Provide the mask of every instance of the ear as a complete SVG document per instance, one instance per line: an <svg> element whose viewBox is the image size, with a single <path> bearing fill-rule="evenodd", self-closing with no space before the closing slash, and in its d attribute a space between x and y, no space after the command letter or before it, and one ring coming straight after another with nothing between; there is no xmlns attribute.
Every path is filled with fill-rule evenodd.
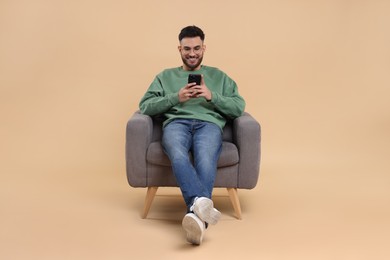
<svg viewBox="0 0 390 260"><path fill-rule="evenodd" d="M178 51L181 52L181 46L179 45L178 47Z"/></svg>
<svg viewBox="0 0 390 260"><path fill-rule="evenodd" d="M203 52L207 51L206 50L206 45L203 45Z"/></svg>

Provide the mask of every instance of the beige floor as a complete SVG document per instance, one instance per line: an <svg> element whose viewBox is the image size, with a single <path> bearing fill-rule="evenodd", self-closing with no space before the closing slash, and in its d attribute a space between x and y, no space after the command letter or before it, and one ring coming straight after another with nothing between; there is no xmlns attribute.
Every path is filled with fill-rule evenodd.
<svg viewBox="0 0 390 260"><path fill-rule="evenodd" d="M72 1L0 1L0 260L17 260L206 259L325 260L390 260L390 80L389 76L390 66L390 2L385 0L253 1L202 0L192 3L180 1L102 1L88 0ZM224 190L215 190L215 204L222 212L222 221L208 229L202 246L194 247L187 244L180 223L184 213L184 205L177 189L160 189L146 220L140 217L146 190L130 188L125 177L124 132L126 123L154 76L164 68L178 66L181 61L177 49L177 34L182 27L190 24L200 25L207 32L204 64L221 68L237 81L240 92L247 101L247 109L262 125L262 159L259 183L255 189L239 191L243 214L243 220L235 220L232 208Z"/></svg>

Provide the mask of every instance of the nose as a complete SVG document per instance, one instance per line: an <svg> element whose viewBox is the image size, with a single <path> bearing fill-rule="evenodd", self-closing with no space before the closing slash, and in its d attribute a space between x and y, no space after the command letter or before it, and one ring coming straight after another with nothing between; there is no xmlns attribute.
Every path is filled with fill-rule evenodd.
<svg viewBox="0 0 390 260"><path fill-rule="evenodd" d="M196 55L195 51L192 49L191 49L189 53L190 56L192 57Z"/></svg>

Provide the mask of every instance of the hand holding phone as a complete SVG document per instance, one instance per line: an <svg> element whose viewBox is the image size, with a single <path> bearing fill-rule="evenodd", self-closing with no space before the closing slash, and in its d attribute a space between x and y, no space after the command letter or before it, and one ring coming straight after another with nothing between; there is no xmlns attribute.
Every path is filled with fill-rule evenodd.
<svg viewBox="0 0 390 260"><path fill-rule="evenodd" d="M189 96L187 93L187 97L192 98L204 97L207 101L210 101L212 97L212 94L205 84L202 85L202 75L200 74L189 74L188 79L188 84L192 84L193 85L187 86L187 91L191 91L190 92Z"/></svg>

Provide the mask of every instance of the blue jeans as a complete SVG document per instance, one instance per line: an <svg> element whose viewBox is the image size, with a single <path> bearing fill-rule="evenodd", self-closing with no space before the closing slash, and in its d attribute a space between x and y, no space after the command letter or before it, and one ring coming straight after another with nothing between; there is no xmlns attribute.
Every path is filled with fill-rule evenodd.
<svg viewBox="0 0 390 260"><path fill-rule="evenodd" d="M162 144L165 152L168 156L171 162L174 175L179 186L188 210L196 197L206 197L211 199L215 179L217 170L217 164L222 148L222 130L215 124L198 120L184 119L177 119L165 126L163 132ZM193 162L192 164L189 152L193 154Z"/></svg>

